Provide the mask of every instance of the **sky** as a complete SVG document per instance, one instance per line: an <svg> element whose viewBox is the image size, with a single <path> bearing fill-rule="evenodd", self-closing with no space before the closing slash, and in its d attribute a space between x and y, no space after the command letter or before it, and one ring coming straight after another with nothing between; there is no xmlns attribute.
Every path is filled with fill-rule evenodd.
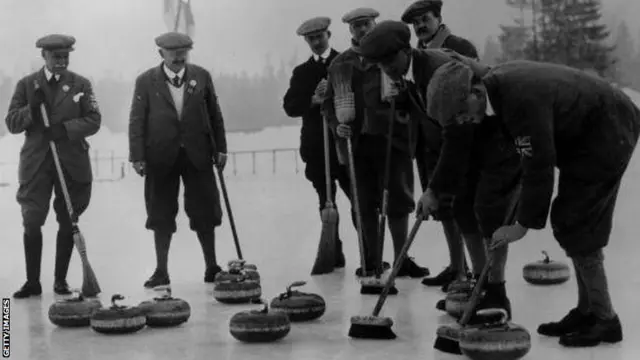
<svg viewBox="0 0 640 360"><path fill-rule="evenodd" d="M160 59L153 39L167 30L163 17L163 0L0 0L3 9L0 13L0 42L4 45L0 56L0 72L22 75L42 63L39 52L35 47L36 38L49 33L65 33L77 37L76 50L72 55L70 68L92 78L113 77L132 78L145 69L157 64ZM340 21L341 16L351 9L362 6L374 7L381 12L380 20L398 19L402 11L413 1L399 0L192 0L196 28L192 61L216 72L237 73L244 71L250 74L262 71L268 59L276 67L281 60L287 62L296 54L300 62L310 55L304 40L294 33L300 23L308 18L321 15L332 17L333 46L338 50L346 49L349 40L348 27ZM482 50L486 37L499 34L499 24L510 24L513 14L501 0L445 0L443 12L444 20L456 34L468 38ZM626 0L605 0L606 19L614 23L622 19L627 19L634 35L639 31L632 15L640 13L640 1Z"/></svg>

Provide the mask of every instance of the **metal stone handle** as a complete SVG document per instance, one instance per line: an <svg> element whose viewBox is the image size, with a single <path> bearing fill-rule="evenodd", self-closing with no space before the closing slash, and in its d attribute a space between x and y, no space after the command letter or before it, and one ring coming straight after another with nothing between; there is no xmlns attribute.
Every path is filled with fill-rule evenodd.
<svg viewBox="0 0 640 360"><path fill-rule="evenodd" d="M547 252L543 250L542 253L545 257L543 260L544 263L546 264L550 263L550 258Z"/></svg>
<svg viewBox="0 0 640 360"><path fill-rule="evenodd" d="M301 287L307 284L307 282L305 281L296 281L292 283L286 288L287 292L291 292L292 288L297 287Z"/></svg>
<svg viewBox="0 0 640 360"><path fill-rule="evenodd" d="M125 297L123 295L119 294L114 294L111 298L112 307L117 308L122 307L118 305L117 306L116 301L123 300L124 300Z"/></svg>
<svg viewBox="0 0 640 360"><path fill-rule="evenodd" d="M162 293L162 295L158 298L156 299L170 299L172 296L172 291L170 286L159 286L155 288L154 287L154 291L158 293Z"/></svg>
<svg viewBox="0 0 640 360"><path fill-rule="evenodd" d="M485 324L482 325L485 327L490 327L498 325L501 326L507 324L508 314L505 309L492 308L494 309L485 309L479 310L475 313L479 316L481 316L485 314L489 314L500 313L500 320L493 322L489 322Z"/></svg>

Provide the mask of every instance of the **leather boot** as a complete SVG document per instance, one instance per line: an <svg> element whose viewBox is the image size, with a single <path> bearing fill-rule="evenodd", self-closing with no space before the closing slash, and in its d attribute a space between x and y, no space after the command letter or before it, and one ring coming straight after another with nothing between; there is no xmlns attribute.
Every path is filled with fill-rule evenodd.
<svg viewBox="0 0 640 360"><path fill-rule="evenodd" d="M153 288L159 286L168 285L170 284L170 280L168 272L168 256L172 235L170 232L156 231L154 233L155 248L157 260L157 265L156 269L152 275L144 284L144 288Z"/></svg>
<svg viewBox="0 0 640 360"><path fill-rule="evenodd" d="M334 267L337 268L344 268L346 264L346 261L343 250L343 245L342 241L338 238L336 236L335 262Z"/></svg>
<svg viewBox="0 0 640 360"><path fill-rule="evenodd" d="M215 233L213 229L208 231L201 231L197 233L198 238L202 248L205 263L206 271L205 269L204 282L207 283L213 283L217 274L222 270L217 264L215 248Z"/></svg>
<svg viewBox="0 0 640 360"><path fill-rule="evenodd" d="M42 233L40 228L34 228L32 229L26 228L23 237L23 242L25 255L26 271L27 280L20 289L13 294L14 299L21 299L41 295L42 291L40 280L42 249Z"/></svg>
<svg viewBox="0 0 640 360"><path fill-rule="evenodd" d="M596 318L594 322L589 326L583 326L576 332L562 335L559 340L560 344L567 347L591 347L596 346L602 343L617 343L623 340L623 336L622 327L618 316L616 316L612 319L605 320Z"/></svg>
<svg viewBox="0 0 640 360"><path fill-rule="evenodd" d="M56 254L54 276L54 292L59 295L67 295L71 293L66 280L70 261L74 247L73 234L71 229L64 229L62 228L58 230L56 242Z"/></svg>

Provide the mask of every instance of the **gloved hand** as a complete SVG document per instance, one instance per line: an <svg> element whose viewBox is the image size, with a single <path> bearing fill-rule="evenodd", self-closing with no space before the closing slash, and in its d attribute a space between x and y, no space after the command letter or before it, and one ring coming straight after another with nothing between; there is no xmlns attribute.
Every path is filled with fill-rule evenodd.
<svg viewBox="0 0 640 360"><path fill-rule="evenodd" d="M217 155L214 161L215 164L222 172L226 166L227 160L227 154L223 153L217 153Z"/></svg>
<svg viewBox="0 0 640 360"><path fill-rule="evenodd" d="M144 177L146 174L146 162L142 161L136 161L132 163L132 165L134 170L139 176Z"/></svg>
<svg viewBox="0 0 640 360"><path fill-rule="evenodd" d="M58 123L45 128L43 132L44 136L47 141L57 141L68 138L67 133L66 127L62 123Z"/></svg>
<svg viewBox="0 0 640 360"><path fill-rule="evenodd" d="M346 124L338 124L336 131L337 135L342 138L350 138L352 135L352 131L350 126Z"/></svg>
<svg viewBox="0 0 640 360"><path fill-rule="evenodd" d="M316 88L314 93L319 96L323 98L325 97L325 95L327 88L327 81L326 79L322 79L318 84Z"/></svg>
<svg viewBox="0 0 640 360"><path fill-rule="evenodd" d="M428 189L423 193L418 202L416 208L416 216L424 220L428 220L431 215L437 211L439 206L439 202L436 196L430 188L426 188Z"/></svg>

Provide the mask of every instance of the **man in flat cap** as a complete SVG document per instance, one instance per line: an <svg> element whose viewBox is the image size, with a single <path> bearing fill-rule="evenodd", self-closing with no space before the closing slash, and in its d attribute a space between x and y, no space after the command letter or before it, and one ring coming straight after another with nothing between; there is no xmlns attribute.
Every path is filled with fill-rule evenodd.
<svg viewBox="0 0 640 360"><path fill-rule="evenodd" d="M148 288L169 284L168 255L172 237L176 230L176 217L178 210L178 198L181 178L184 186L184 201L185 211L190 221L190 228L196 233L202 248L205 264L204 281L210 283L221 269L217 264L215 246L215 228L221 225L222 211L213 166L225 169L227 145L223 118L211 75L206 69L188 62L188 55L194 43L188 36L177 32L170 32L155 38L162 60L161 64L142 73L136 80L129 121L130 160L136 172L145 178L145 201L147 212L146 228L154 232L157 266L155 272L143 285Z"/></svg>
<svg viewBox="0 0 640 360"><path fill-rule="evenodd" d="M502 227L494 232L491 248L498 249L523 238L529 230L545 228L550 207L551 224L555 238L574 263L578 288L578 305L559 321L540 325L537 332L544 335L560 337L560 344L570 347L594 346L602 343L616 343L623 339L620 320L613 307L608 288L604 265L603 248L608 245L613 221L613 215L621 181L635 149L640 132L640 110L625 94L602 79L579 70L560 65L523 61L513 61L495 66L481 79L470 68L456 61L444 66L434 75L428 90L429 112L431 116L453 126L485 122L486 109L490 104L501 120L493 132L505 131L514 143L520 155L523 169L522 192L515 224ZM560 171L557 195L552 203L556 167ZM424 199L425 206L429 207L432 199Z"/></svg>
<svg viewBox="0 0 640 360"><path fill-rule="evenodd" d="M303 37L311 49L312 53L308 60L294 68L290 81L289 88L284 96L283 105L284 110L289 117L302 117L302 124L300 142L300 156L305 165L305 176L317 192L320 212L323 210L329 197L335 202L337 190L336 182L347 197L351 199L351 193L347 168L338 162L334 139L331 135L329 139L329 162L330 166L331 194L326 194L325 164L323 130L323 116L321 112L321 106L326 88L327 69L329 65L339 53L330 46L331 33L329 29L332 20L327 17L315 17L302 23L297 30L297 35ZM337 233L336 238L336 256L335 267L340 268L345 267L345 260L342 248L342 241Z"/></svg>
<svg viewBox="0 0 640 360"><path fill-rule="evenodd" d="M449 264L444 270L434 277L423 279L422 283L427 286L442 286L445 291L451 282L463 276L466 272L463 239L467 246L472 262L474 274L479 274L485 262L485 255L482 243L482 237L474 220L470 217L460 219L444 217L441 221L449 251ZM474 59L478 58L477 50L473 44L466 39L454 35L442 20L442 10L443 2L439 0L418 0L409 6L404 12L401 17L402 22L412 25L418 39L417 48L422 49L436 49L441 48L450 49L460 54ZM417 147L424 150L416 153L416 163L423 192L427 189L430 175L437 160L437 154L430 153L421 132L419 132ZM459 202L457 206L467 206L467 214L472 212L469 204L463 204Z"/></svg>
<svg viewBox="0 0 640 360"><path fill-rule="evenodd" d="M39 39L35 47L40 48L45 64L42 69L23 78L18 82L5 120L9 132L13 134L25 133L25 140L20 156L17 200L22 210L24 233L23 237L26 265L27 281L14 295L15 299L41 295L40 271L43 236L41 229L48 215L52 193L56 193L53 206L58 224L54 278L54 293L62 295L70 293L66 279L70 260L74 246L71 220L69 216L50 148L50 141L55 141L75 215L80 217L89 206L92 190L92 171L89 154L89 145L86 138L97 133L101 125L101 116L90 81L68 69L70 52L74 50L75 38L66 35L52 34ZM41 104L45 105L51 126L46 129L40 109Z"/></svg>
<svg viewBox="0 0 640 360"><path fill-rule="evenodd" d="M347 159L345 137L352 137L354 149L354 163L362 220L362 229L364 240L364 255L367 269L357 269L356 276L371 276L377 271L385 270L390 267L388 263L382 261L383 238L379 232L379 216L383 210L381 201L383 196L385 172L388 172L388 193L389 199L387 213L389 226L396 259L408 236L409 216L415 208L413 193L414 186L412 157L413 151L409 137L410 130L406 120L408 114L392 113L390 102L385 96L383 86L383 75L377 65L363 58L360 47L360 41L376 24L375 20L379 15L378 11L370 8L357 8L344 15L342 21L348 24L352 37L352 47L336 57L329 70L329 82L325 107L333 128L339 138L340 159ZM341 123L336 114L338 110L340 94L344 88L350 88L354 95L355 119L349 124ZM411 258L407 258L397 276L423 277L429 274L429 270L416 264ZM389 169L385 169L387 141L392 141L392 148ZM393 135L388 133L389 120L396 122Z"/></svg>

